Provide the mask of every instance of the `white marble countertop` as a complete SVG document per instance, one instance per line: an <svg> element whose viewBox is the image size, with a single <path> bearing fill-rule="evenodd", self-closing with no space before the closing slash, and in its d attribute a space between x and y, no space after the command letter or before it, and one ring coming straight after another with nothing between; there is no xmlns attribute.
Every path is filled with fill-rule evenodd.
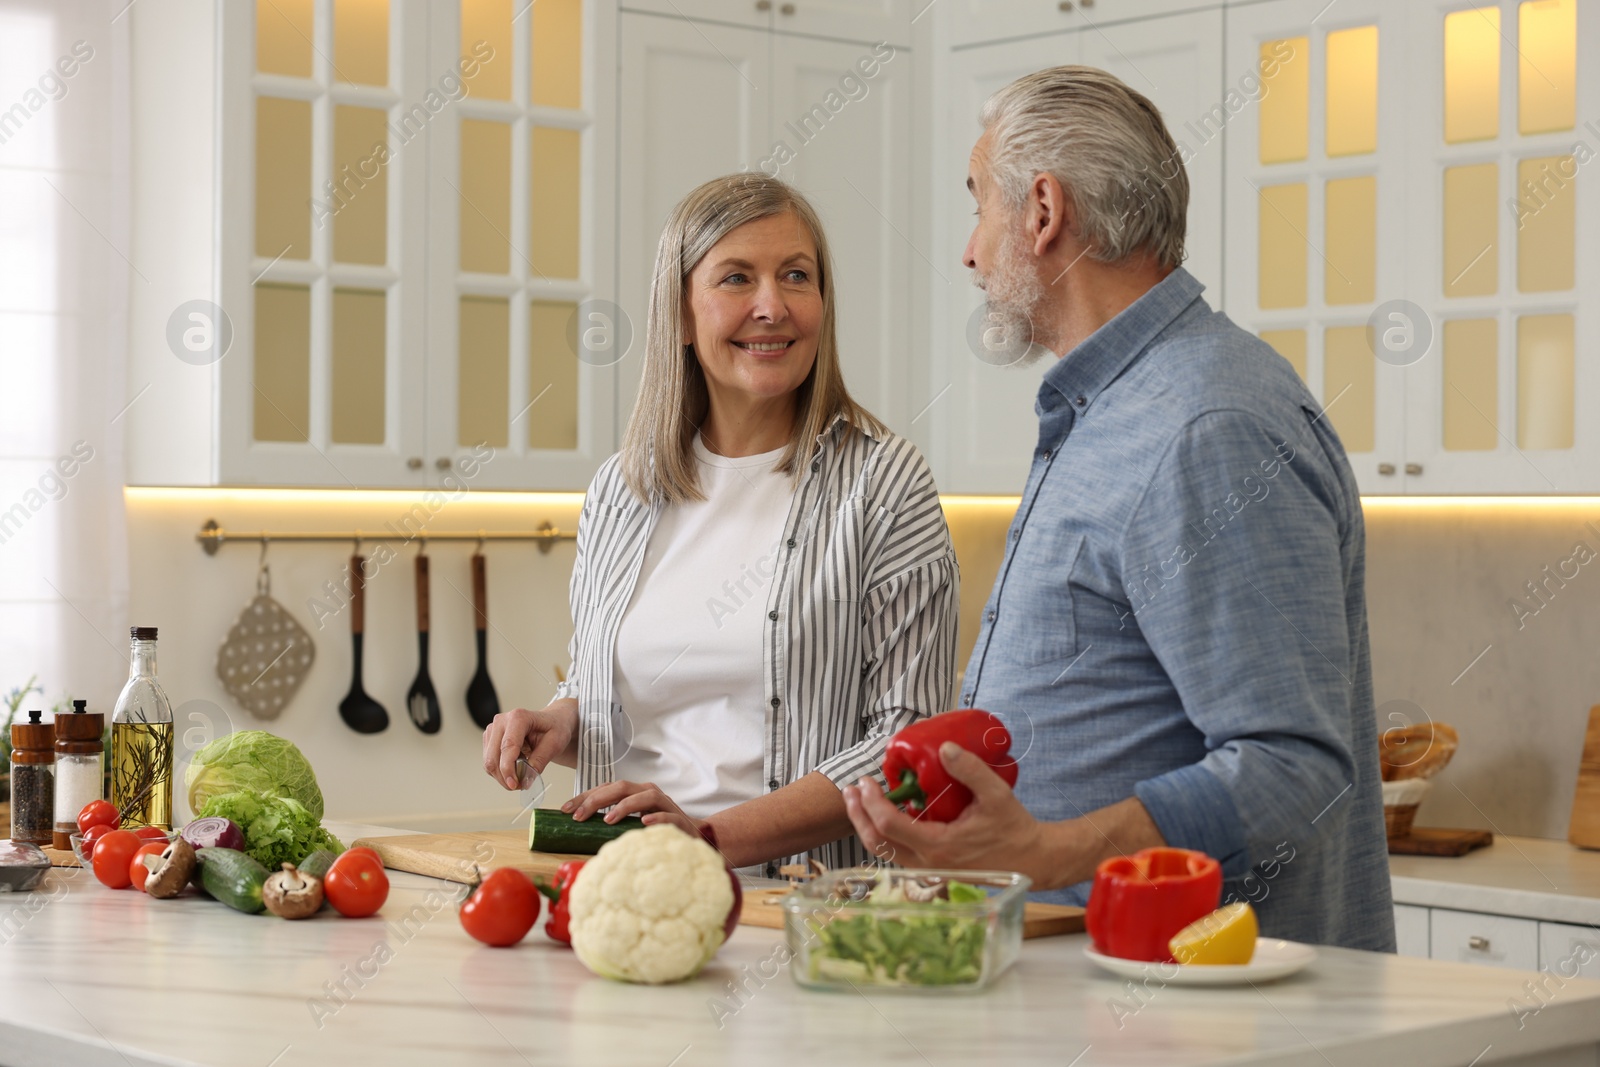
<svg viewBox="0 0 1600 1067"><path fill-rule="evenodd" d="M43 892L0 898L0 1060L11 1067L126 1067L143 1064L290 1067L303 1064L580 1064L661 1066L848 1063L1128 1065L1219 1064L1490 1064L1583 1045L1575 1061L1595 1065L1600 1037L1600 982L1566 981L1534 1001L1525 985L1537 976L1513 971L1326 948L1307 972L1281 982L1233 989L1182 989L1151 981L1139 990L1100 973L1084 958L1082 935L1027 941L1018 965L986 994L924 998L876 992L825 994L802 991L779 966L782 933L742 926L699 979L669 987L628 986L597 978L538 929L514 949L491 949L467 938L454 915L455 885L393 872L391 897L378 917L350 921L329 913L301 923L241 915L216 902L189 896L171 902L103 888L85 872L53 871ZM341 838L396 831L332 824ZM1518 1019L1509 1001L1543 1007Z"/></svg>
<svg viewBox="0 0 1600 1067"><path fill-rule="evenodd" d="M1600 851L1583 850L1562 841L1496 835L1495 844L1458 857L1390 856L1394 902L1527 917L1549 921L1600 926Z"/></svg>

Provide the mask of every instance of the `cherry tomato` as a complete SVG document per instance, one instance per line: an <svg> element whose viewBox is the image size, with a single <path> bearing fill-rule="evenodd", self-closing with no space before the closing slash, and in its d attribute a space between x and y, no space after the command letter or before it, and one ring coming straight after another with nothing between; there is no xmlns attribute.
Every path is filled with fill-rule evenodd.
<svg viewBox="0 0 1600 1067"><path fill-rule="evenodd" d="M335 910L345 917L356 918L366 917L378 911L387 899L389 882L381 864L370 849L353 849L344 853L333 863L324 879L323 886L325 898Z"/></svg>
<svg viewBox="0 0 1600 1067"><path fill-rule="evenodd" d="M79 831L86 834L91 826L106 825L113 829L119 828L121 823L121 814L114 804L104 799L96 799L83 807L77 817L77 826Z"/></svg>
<svg viewBox="0 0 1600 1067"><path fill-rule="evenodd" d="M133 856L144 843L133 831L116 829L105 833L94 845L92 856L92 868L97 879L103 884L114 889L127 888L131 883L129 868Z"/></svg>
<svg viewBox="0 0 1600 1067"><path fill-rule="evenodd" d="M130 860L128 873L131 884L134 889L141 892L145 890L145 882L150 872L144 861L144 857L151 855L160 856L167 846L164 841L160 843L150 842L141 844Z"/></svg>
<svg viewBox="0 0 1600 1067"><path fill-rule="evenodd" d="M92 857L94 846L100 838L117 828L109 824L97 824L82 832L82 839L81 846L84 854Z"/></svg>
<svg viewBox="0 0 1600 1067"><path fill-rule="evenodd" d="M150 826L140 826L142 827L132 828L133 832L142 839L148 841L167 841L169 834L158 827Z"/></svg>
<svg viewBox="0 0 1600 1067"><path fill-rule="evenodd" d="M540 893L532 881L521 871L510 867L493 870L481 881L461 907L459 915L462 926L473 938L491 946L506 947L521 941L538 919L541 903Z"/></svg>

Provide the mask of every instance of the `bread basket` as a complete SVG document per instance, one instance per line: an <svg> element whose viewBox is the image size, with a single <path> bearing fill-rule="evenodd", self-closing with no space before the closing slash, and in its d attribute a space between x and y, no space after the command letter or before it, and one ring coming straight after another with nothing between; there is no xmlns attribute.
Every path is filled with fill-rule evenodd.
<svg viewBox="0 0 1600 1067"><path fill-rule="evenodd" d="M1383 730L1379 739L1386 835L1389 839L1401 838L1410 834L1417 808L1431 787L1430 779L1448 764L1458 745L1458 735L1454 728L1442 723L1428 722L1422 724Z"/></svg>

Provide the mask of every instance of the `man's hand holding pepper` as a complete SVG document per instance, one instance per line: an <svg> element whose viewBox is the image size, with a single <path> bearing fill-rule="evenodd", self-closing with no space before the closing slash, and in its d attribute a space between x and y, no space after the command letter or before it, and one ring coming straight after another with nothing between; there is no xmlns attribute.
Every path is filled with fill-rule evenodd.
<svg viewBox="0 0 1600 1067"><path fill-rule="evenodd" d="M1037 891L1064 887L1089 879L1102 859L1167 844L1142 803L1133 796L1081 817L1057 822L1040 822L1027 811L1009 786L982 758L949 741L938 749L942 766L973 793L972 803L951 823L936 823L907 814L889 802L878 782L868 779L843 790L849 818L869 852L881 860L907 866L958 869L1010 870L1028 875Z"/></svg>
<svg viewBox="0 0 1600 1067"><path fill-rule="evenodd" d="M950 741L939 747L940 761L950 776L970 788L974 799L953 822L943 823L921 819L900 810L886 798L879 783L868 778L844 790L847 811L856 830L869 852L881 860L906 866L1014 870L1029 874L1037 883L1045 881L1045 870L1034 872L1021 864L1040 859L1046 826L1034 819L1017 799L1010 786L983 759Z"/></svg>

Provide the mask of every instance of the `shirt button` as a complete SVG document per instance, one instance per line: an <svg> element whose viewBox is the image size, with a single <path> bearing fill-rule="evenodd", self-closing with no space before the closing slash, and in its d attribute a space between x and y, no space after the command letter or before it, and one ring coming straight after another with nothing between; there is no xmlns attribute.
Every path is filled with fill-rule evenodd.
<svg viewBox="0 0 1600 1067"><path fill-rule="evenodd" d="M996 612L993 610L991 610L986 613L986 620L990 622L994 621L996 617Z"/></svg>
<svg viewBox="0 0 1600 1067"><path fill-rule="evenodd" d="M773 697L770 702L771 706L775 708L779 707L781 702L779 697Z"/></svg>
<svg viewBox="0 0 1600 1067"><path fill-rule="evenodd" d="M1048 460L1051 455L1051 450L1045 449L1040 451L1039 455L1041 459Z"/></svg>
<svg viewBox="0 0 1600 1067"><path fill-rule="evenodd" d="M1081 408L1086 402L1086 397L1080 393L1075 399L1075 404Z"/></svg>
<svg viewBox="0 0 1600 1067"><path fill-rule="evenodd" d="M795 539L791 538L787 540L787 547L791 548L795 547L797 543Z"/></svg>
<svg viewBox="0 0 1600 1067"><path fill-rule="evenodd" d="M779 784L778 779L774 778L769 780L768 787L774 790L779 788Z"/></svg>
<svg viewBox="0 0 1600 1067"><path fill-rule="evenodd" d="M820 460L816 460L811 464L811 469L814 473L820 469Z"/></svg>
<svg viewBox="0 0 1600 1067"><path fill-rule="evenodd" d="M778 611L769 611L768 616L769 619L775 621L778 619Z"/></svg>

